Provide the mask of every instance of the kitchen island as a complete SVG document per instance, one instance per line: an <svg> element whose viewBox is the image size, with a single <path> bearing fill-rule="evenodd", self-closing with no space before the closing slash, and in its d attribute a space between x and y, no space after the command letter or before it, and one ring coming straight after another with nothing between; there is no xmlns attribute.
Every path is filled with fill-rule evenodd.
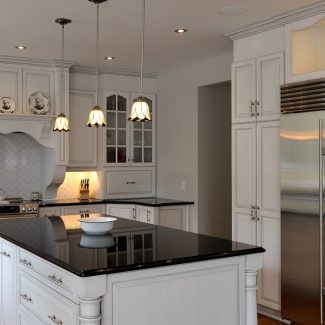
<svg viewBox="0 0 325 325"><path fill-rule="evenodd" d="M79 215L70 216L0 220L1 254L1 323L8 325L36 324L79 325L181 325L213 324L220 325L257 325L256 305L256 275L262 264L263 248L154 225L119 218L115 223L111 234L96 236L87 235L80 230Z"/></svg>

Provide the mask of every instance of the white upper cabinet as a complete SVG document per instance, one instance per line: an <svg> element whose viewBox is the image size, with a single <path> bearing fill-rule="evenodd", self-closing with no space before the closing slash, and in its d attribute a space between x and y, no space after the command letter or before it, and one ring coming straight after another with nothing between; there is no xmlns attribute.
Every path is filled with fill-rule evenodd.
<svg viewBox="0 0 325 325"><path fill-rule="evenodd" d="M232 123L242 123L247 122L272 120L280 118L280 87L284 82L284 64L283 53L278 53L250 60L232 64Z"/></svg>
<svg viewBox="0 0 325 325"><path fill-rule="evenodd" d="M325 31L324 27L325 23L325 13L321 14L287 24L285 27L285 37L286 69L286 83L296 82L320 78L324 78L325 72L325 44L324 46Z"/></svg>
<svg viewBox="0 0 325 325"><path fill-rule="evenodd" d="M128 121L133 101L136 96L126 92L105 92L104 99L104 107L106 108L107 124L107 129L104 133L104 149L103 162L104 166L155 166L155 122L156 118L155 111L155 95L149 94L144 94L152 113L152 121L148 122L135 122Z"/></svg>
<svg viewBox="0 0 325 325"><path fill-rule="evenodd" d="M255 119L253 112L255 103L256 93L256 69L255 60L248 60L248 61L237 63L232 64L232 122L242 123L243 122L249 122Z"/></svg>
<svg viewBox="0 0 325 325"><path fill-rule="evenodd" d="M98 130L95 128L90 128L86 126L88 119L89 112L95 103L95 93L88 91L70 90L70 114L69 118L71 131L69 135L69 147L70 149L69 154L70 158L69 167L77 169L92 168L96 168L97 164L97 134Z"/></svg>

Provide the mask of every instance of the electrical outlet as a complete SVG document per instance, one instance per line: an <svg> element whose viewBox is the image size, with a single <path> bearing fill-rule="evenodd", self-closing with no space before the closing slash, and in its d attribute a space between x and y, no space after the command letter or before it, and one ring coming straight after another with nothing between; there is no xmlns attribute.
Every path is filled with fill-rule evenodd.
<svg viewBox="0 0 325 325"><path fill-rule="evenodd" d="M180 182L180 186L181 190L185 191L186 189L186 184L185 180L183 180Z"/></svg>

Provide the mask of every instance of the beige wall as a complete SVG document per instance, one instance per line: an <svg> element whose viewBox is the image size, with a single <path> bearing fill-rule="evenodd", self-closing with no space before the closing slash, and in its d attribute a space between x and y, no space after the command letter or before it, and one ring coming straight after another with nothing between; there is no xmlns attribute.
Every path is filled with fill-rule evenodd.
<svg viewBox="0 0 325 325"><path fill-rule="evenodd" d="M163 197L192 200L198 202L198 87L231 79L231 65L233 58L233 52L228 52L218 57L204 61L170 70L159 75L157 81L158 106L157 121L157 194ZM197 203L193 209L194 218L197 219ZM181 181L185 181L186 186L185 190L181 190Z"/></svg>

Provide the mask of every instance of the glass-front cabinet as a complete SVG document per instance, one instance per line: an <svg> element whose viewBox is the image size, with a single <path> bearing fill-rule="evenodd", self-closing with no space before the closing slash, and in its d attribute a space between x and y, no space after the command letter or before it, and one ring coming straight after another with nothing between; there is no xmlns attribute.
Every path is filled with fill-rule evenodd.
<svg viewBox="0 0 325 325"><path fill-rule="evenodd" d="M106 133L104 139L105 147L104 164L108 166L129 166L133 165L140 166L155 166L155 127L156 123L155 104L155 95L151 94L144 94L150 109L152 121L146 122L132 122L127 120L130 113L133 101L139 95L125 92L106 92L104 98L105 105L106 109L107 127Z"/></svg>

